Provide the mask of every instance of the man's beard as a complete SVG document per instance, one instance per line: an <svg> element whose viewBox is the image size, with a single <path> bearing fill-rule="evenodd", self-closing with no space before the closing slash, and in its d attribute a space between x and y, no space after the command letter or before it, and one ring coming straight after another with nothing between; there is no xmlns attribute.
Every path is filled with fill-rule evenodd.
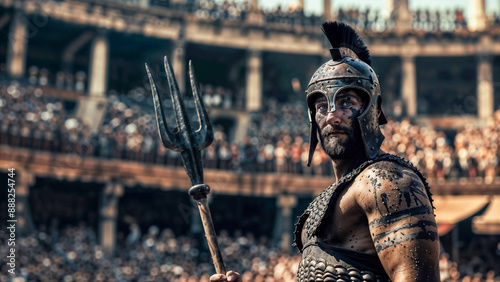
<svg viewBox="0 0 500 282"><path fill-rule="evenodd" d="M362 149L364 152L364 148L360 131L359 126L354 126L352 129L338 125L327 125L319 135L320 141L321 146L326 154L333 160L338 159L344 159L351 158ZM343 137L344 140L341 140L342 136L337 137L335 136L327 136L334 131L345 133L347 138Z"/></svg>

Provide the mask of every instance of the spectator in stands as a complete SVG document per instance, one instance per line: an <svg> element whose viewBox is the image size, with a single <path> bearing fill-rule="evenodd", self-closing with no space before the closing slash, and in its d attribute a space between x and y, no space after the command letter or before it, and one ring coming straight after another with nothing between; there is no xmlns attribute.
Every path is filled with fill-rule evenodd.
<svg viewBox="0 0 500 282"><path fill-rule="evenodd" d="M232 168L231 165L231 161L232 159L230 147L227 141L222 141L219 147L218 152L218 168L224 170L228 170Z"/></svg>
<svg viewBox="0 0 500 282"><path fill-rule="evenodd" d="M217 168L218 162L218 158L215 144L212 144L206 148L203 152L203 157L204 163L206 168L215 169Z"/></svg>
<svg viewBox="0 0 500 282"><path fill-rule="evenodd" d="M496 26L500 26L500 14L495 12L493 17L494 19L494 25Z"/></svg>
<svg viewBox="0 0 500 282"><path fill-rule="evenodd" d="M466 29L467 25L467 23L465 19L463 10L459 9L456 9L455 12L455 28L458 29Z"/></svg>
<svg viewBox="0 0 500 282"><path fill-rule="evenodd" d="M240 155L240 159L241 169L245 172L256 172L257 170L256 166L258 153L257 147L254 145L249 137L244 137L243 142L240 149L241 154Z"/></svg>

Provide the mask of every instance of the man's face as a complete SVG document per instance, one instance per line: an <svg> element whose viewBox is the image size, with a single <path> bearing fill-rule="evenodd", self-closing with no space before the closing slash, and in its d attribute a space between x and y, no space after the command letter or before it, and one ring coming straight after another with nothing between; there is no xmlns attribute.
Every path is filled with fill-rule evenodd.
<svg viewBox="0 0 500 282"><path fill-rule="evenodd" d="M364 151L359 125L357 118L364 111L367 103L362 100L361 96L357 94L354 90L346 90L336 95L335 104L335 111L328 113L328 103L325 96L321 96L317 98L314 105L316 111L315 120L319 128L320 143L324 151L333 159L344 159L352 157L355 153Z"/></svg>

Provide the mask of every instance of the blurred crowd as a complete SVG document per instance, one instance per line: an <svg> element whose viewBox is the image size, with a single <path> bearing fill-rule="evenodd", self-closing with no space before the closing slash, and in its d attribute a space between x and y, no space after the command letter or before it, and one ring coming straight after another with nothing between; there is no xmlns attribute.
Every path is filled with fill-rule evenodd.
<svg viewBox="0 0 500 282"><path fill-rule="evenodd" d="M411 27L416 31L434 32L443 31L450 32L467 29L467 23L462 9L448 10L443 11L437 10L421 9L417 9L412 11ZM395 27L395 15L384 16L379 10L371 10L369 7L363 10L358 8L349 8L345 9L339 8L337 15L337 19L363 30L382 31L389 31Z"/></svg>
<svg viewBox="0 0 500 282"><path fill-rule="evenodd" d="M457 160L449 141L443 132L438 132L434 129L429 127L421 127L413 125L407 120L399 122L389 121L383 128L383 133L386 138L381 149L387 152L404 158L412 163L420 169L427 178L434 178L441 179L448 178L467 177L467 171L462 170L462 167L458 166Z"/></svg>
<svg viewBox="0 0 500 282"><path fill-rule="evenodd" d="M92 131L87 121L77 118L67 108L72 102L49 97L38 86L5 83L0 86L0 144L91 157L128 160L177 166L181 166L182 162L178 153L165 149L159 141L154 113L151 99L144 98L146 94L144 89L137 89L132 97L110 93L106 113L97 131ZM239 142L229 139L222 126L214 126L214 143L201 153L207 169L219 169L253 173L287 173L328 176L333 174L330 158L318 147L310 168L305 165L308 155L308 139L309 131L305 106L300 104L280 104L269 100L262 112L252 118L247 135ZM485 127L475 127L468 125L451 139L444 133L430 127L413 125L407 120L397 122L391 121L382 128L386 138L382 147L384 151L403 157L418 167L428 178L443 179L466 177L480 177L491 179L500 175L499 157L500 111L496 111ZM232 103L218 93L229 93L221 87L211 91L209 84L202 87L210 94L204 97L211 107L226 107L224 103ZM175 121L170 99L166 99L164 108L170 130L175 130ZM196 129L197 119L194 103L189 98L186 103L191 120Z"/></svg>
<svg viewBox="0 0 500 282"><path fill-rule="evenodd" d="M467 23L462 9L440 11L440 10L418 9L412 11L412 27L416 30L420 30L429 32L444 31L453 31L467 29ZM373 10L369 8L363 9L356 7L350 7L348 8L339 8L336 12L336 19L357 27L364 30L385 31L390 30L395 27L394 19L395 15L386 16L379 10ZM196 14L199 18L217 20L223 19L238 20L245 20L251 9L250 5L247 1L240 3L233 1L227 1L219 2L212 0L202 0L198 2ZM266 11L260 10L256 11L263 16L266 23L275 23L291 25L312 26L318 26L324 21L323 17L314 15L306 15L302 7L297 3L292 3L285 7L280 4L274 9Z"/></svg>
<svg viewBox="0 0 500 282"><path fill-rule="evenodd" d="M204 105L208 108L222 108L226 109L243 108L243 101L239 101L237 95L231 90L225 87L219 86L214 86L210 84L200 84L200 90L203 94Z"/></svg>
<svg viewBox="0 0 500 282"><path fill-rule="evenodd" d="M460 9L440 11L438 10L432 11L428 9L418 9L412 12L412 25L415 30L422 30L431 32L442 31L450 31L463 30L467 29L467 22L464 14L464 10Z"/></svg>
<svg viewBox="0 0 500 282"><path fill-rule="evenodd" d="M250 1L208 0L191 1L175 0L149 0L151 6L161 6L169 9L187 12L193 12L199 19L244 21L252 11ZM467 23L463 9L432 10L419 8L411 11L412 16L411 25L414 30L419 30L429 32L445 31L450 32L467 29ZM364 30L370 30L380 32L385 31L389 31L395 27L395 14L387 15L378 10L350 6L336 9L335 14L336 19L357 27ZM324 20L321 15L310 15L304 12L303 7L297 2L293 2L285 6L279 4L273 9L266 10L258 9L254 12L262 16L265 23L274 23L290 25L309 26L319 26ZM492 25L498 26L500 21L498 14L492 15ZM139 6L138 0L130 0L130 2Z"/></svg>
<svg viewBox="0 0 500 282"><path fill-rule="evenodd" d="M73 72L69 71L59 71L53 74L48 68L40 68L37 66L31 66L28 70L28 83L31 85L47 86L51 86L55 87L59 89L64 89L72 91L81 92L79 93L86 91L87 80L87 76L86 72L82 71Z"/></svg>
<svg viewBox="0 0 500 282"><path fill-rule="evenodd" d="M96 234L91 228L81 224L75 227L67 227L60 230L48 229L42 226L39 231L29 236L17 239L17 266L16 273L26 281L165 281L206 282L214 272L209 251L205 246L205 242L196 240L192 237L176 236L169 228L161 231L155 226L151 226L144 236L131 232L126 236L122 233L117 237L125 239L118 241L114 256L108 258L98 242ZM285 254L278 249L276 242L270 241L266 237L256 238L251 234L243 235L237 231L232 238L223 230L218 237L224 260L227 269L237 269L242 275L243 281L295 281L300 256ZM7 265L1 264L0 280L8 280ZM1 244L0 251L7 254L7 244ZM2 241L7 239L5 233L0 233Z"/></svg>
<svg viewBox="0 0 500 282"><path fill-rule="evenodd" d="M500 247L499 242L500 238L497 234L492 236L475 236L468 242L466 247L460 251L460 258L458 263L451 260L449 253L441 253L439 263L441 281L448 282L456 281L469 282L476 281L495 282L500 281L500 266L497 262L500 255Z"/></svg>
<svg viewBox="0 0 500 282"><path fill-rule="evenodd" d="M467 175L470 177L474 177L478 176L490 179L500 174L499 168L500 150L499 151L500 129L500 111L496 111L494 118L489 120L487 126L484 128L475 128L469 124L461 131L457 133L455 140L455 149L459 165L462 171L467 171Z"/></svg>
<svg viewBox="0 0 500 282"><path fill-rule="evenodd" d="M62 100L48 97L43 92L40 88L28 87L29 88L20 87L18 84L0 85L0 117L1 121L0 130L0 143L14 146L27 147L35 149L57 152L81 152L76 150L75 143L80 141L89 139L91 135L90 130L83 122L78 122L69 115Z"/></svg>
<svg viewBox="0 0 500 282"><path fill-rule="evenodd" d="M41 226L37 232L16 240L17 275L27 281L167 281L206 282L214 271L209 252L204 241L184 236L177 236L169 229L161 230L153 225L142 235L140 230L118 235L119 239L113 256L107 257L104 250L98 243L97 236L93 229L81 223L77 226L69 226L60 229L48 228ZM287 282L296 281L296 271L301 257L298 253L290 254L280 251L276 242L264 237L256 238L251 234L244 235L237 231L230 237L227 232L221 231L218 238L226 268L239 271L244 282ZM499 281L499 268L495 261L498 256L495 252L498 237L476 237L462 253L460 263L452 262L446 252L441 254L440 265L441 281ZM0 280L7 280L7 265L3 263L0 267ZM1 253L7 253L8 244L1 244L0 249ZM0 240L6 240L7 233L0 233ZM484 253L476 252L479 246ZM468 250L473 250L469 255Z"/></svg>
<svg viewBox="0 0 500 282"><path fill-rule="evenodd" d="M205 0L197 1L197 7L195 13L197 17L202 19L221 20L225 19L232 20L236 20L241 21L246 19L248 14L251 10L250 3L247 1L237 3L236 1L229 1L225 0L223 1Z"/></svg>

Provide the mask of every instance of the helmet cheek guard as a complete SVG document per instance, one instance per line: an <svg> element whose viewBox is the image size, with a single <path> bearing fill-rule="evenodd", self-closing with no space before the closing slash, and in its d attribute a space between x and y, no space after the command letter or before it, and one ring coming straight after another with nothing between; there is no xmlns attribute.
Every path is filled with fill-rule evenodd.
<svg viewBox="0 0 500 282"><path fill-rule="evenodd" d="M309 140L309 151L307 163L308 168L311 165L312 159L318 143L320 141L318 140L319 128L315 119L316 111L314 103L318 96L325 96L328 100L328 96L322 89L317 91L313 91L307 95L308 113L310 125Z"/></svg>
<svg viewBox="0 0 500 282"><path fill-rule="evenodd" d="M381 103L381 95L379 94L370 99L370 103L367 108L357 119L360 125L361 135L363 142L366 154L369 159L372 159L376 157L378 153L382 143L385 138L380 129L380 125L387 123L387 121L382 111L379 107Z"/></svg>
<svg viewBox="0 0 500 282"><path fill-rule="evenodd" d="M318 143L318 129L319 129L314 116L311 111L310 109L309 112L310 126L309 147L309 151L307 163L308 168L311 165L312 159Z"/></svg>

